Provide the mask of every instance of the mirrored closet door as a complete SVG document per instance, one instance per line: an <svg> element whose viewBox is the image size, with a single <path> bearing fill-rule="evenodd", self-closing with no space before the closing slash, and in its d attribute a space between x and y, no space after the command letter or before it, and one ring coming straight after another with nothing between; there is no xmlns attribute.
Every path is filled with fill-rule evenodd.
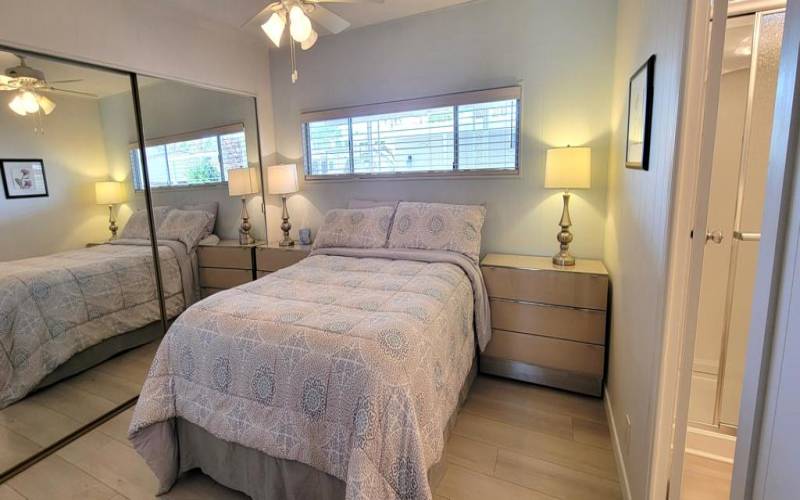
<svg viewBox="0 0 800 500"><path fill-rule="evenodd" d="M130 167L130 141L138 142L131 74L73 63L9 49L0 49L0 172L4 189L0 197L0 434L0 476L10 474L48 452L55 444L137 397L164 329L153 248L150 238L150 215L137 179Z"/></svg>
<svg viewBox="0 0 800 500"><path fill-rule="evenodd" d="M157 234L167 317L171 320L193 302L216 292L251 281L255 278L255 247L266 240L266 224L263 208L260 158L255 98L163 79L139 76L138 83L146 151L144 158L135 146L131 149L130 160L135 189L142 189L148 178L158 227Z"/></svg>

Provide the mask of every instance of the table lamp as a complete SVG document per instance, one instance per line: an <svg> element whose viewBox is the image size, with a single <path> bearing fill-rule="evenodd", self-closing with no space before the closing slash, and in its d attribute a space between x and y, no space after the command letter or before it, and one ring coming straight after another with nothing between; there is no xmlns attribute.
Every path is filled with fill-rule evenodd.
<svg viewBox="0 0 800 500"><path fill-rule="evenodd" d="M552 189L563 189L563 209L560 222L561 230L557 236L560 246L560 250L552 259L554 264L560 266L571 266L575 264L575 259L569 252L569 244L574 240L570 228L572 223L569 213L569 202L570 196L569 189L587 189L591 187L591 149L587 147L569 147L548 149L546 156L545 188Z"/></svg>
<svg viewBox="0 0 800 500"><path fill-rule="evenodd" d="M115 239L117 234L118 228L113 210L114 206L122 203L126 201L126 195L124 187L121 182L111 181L98 181L95 184L96 204L101 205L107 205L109 210L109 229L111 233L111 240Z"/></svg>
<svg viewBox="0 0 800 500"><path fill-rule="evenodd" d="M295 164L288 164L284 165L276 165L268 167L268 190L269 194L280 195L282 199L282 221L281 228L283 232L283 240L279 241L279 246L293 246L295 242L288 237L291 225L287 208L287 195L298 191L297 169Z"/></svg>
<svg viewBox="0 0 800 500"><path fill-rule="evenodd" d="M242 245L252 245L255 241L250 233L252 227L249 221L249 216L246 205L246 198L250 195L256 194L260 191L259 184L258 172L256 168L237 168L228 170L228 183L229 195L232 197L237 196L241 196L242 206L241 216L242 220L239 231L239 243Z"/></svg>

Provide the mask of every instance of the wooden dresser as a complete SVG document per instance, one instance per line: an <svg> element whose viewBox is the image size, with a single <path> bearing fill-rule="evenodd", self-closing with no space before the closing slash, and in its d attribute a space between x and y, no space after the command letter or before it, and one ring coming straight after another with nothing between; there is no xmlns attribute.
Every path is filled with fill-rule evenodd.
<svg viewBox="0 0 800 500"><path fill-rule="evenodd" d="M218 245L208 246L199 246L197 251L199 267L199 277L202 296L206 297L218 291L234 287L255 279L254 248L263 242L258 242L252 245L240 245L237 240L221 240Z"/></svg>
<svg viewBox="0 0 800 500"><path fill-rule="evenodd" d="M480 359L480 368L483 372L601 397L605 370L606 338L606 316L609 282L608 273L602 262L595 260L579 259L573 267L555 267L549 257L489 254L480 263L490 299L493 337Z"/></svg>
<svg viewBox="0 0 800 500"><path fill-rule="evenodd" d="M294 246L288 247L281 247L276 243L263 244L255 248L255 265L256 279L271 273L292 265L298 262L308 256L311 250L311 245L301 245L297 242Z"/></svg>

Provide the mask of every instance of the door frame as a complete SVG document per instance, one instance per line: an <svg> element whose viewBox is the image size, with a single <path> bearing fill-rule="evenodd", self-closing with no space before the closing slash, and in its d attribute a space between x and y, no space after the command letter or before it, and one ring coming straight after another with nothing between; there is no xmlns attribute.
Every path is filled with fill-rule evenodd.
<svg viewBox="0 0 800 500"><path fill-rule="evenodd" d="M683 454L672 452L685 449L692 367L702 265L718 104L722 56L728 10L728 0L714 0L710 26L707 2L693 2L689 20L679 133L676 190L673 198L665 326L649 489L649 499L679 499L681 490ZM789 0L787 9L770 155L767 186L753 315L750 327L746 369L739 423L731 499L749 499L757 479L757 456L770 362L771 333L774 325L785 228L777 223L789 212L791 171L798 130L800 99L797 76L800 35L800 0Z"/></svg>

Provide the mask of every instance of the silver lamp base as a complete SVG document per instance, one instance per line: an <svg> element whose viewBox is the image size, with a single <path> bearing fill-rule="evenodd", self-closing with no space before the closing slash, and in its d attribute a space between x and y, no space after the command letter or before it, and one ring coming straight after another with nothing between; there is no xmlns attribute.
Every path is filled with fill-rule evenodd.
<svg viewBox="0 0 800 500"><path fill-rule="evenodd" d="M250 245L254 244L255 240L250 233L252 226L249 221L249 215L247 211L246 204L246 198L242 196L242 214L241 212L242 222L239 231L239 241L240 245Z"/></svg>
<svg viewBox="0 0 800 500"><path fill-rule="evenodd" d="M282 196L282 208L283 208L281 229L283 232L283 239L279 243L279 247L287 247L294 246L295 242L289 237L289 233L292 227L289 221L289 216L287 206L287 200L286 196Z"/></svg>
<svg viewBox="0 0 800 500"><path fill-rule="evenodd" d="M554 265L561 266L575 266L575 258L569 252L569 245L573 240L573 235L569 229L571 226L571 219L569 213L569 200L570 196L569 192L564 192L563 197L563 207L562 216L560 222L561 230L556 237L560 244L560 251L552 257L552 261Z"/></svg>

